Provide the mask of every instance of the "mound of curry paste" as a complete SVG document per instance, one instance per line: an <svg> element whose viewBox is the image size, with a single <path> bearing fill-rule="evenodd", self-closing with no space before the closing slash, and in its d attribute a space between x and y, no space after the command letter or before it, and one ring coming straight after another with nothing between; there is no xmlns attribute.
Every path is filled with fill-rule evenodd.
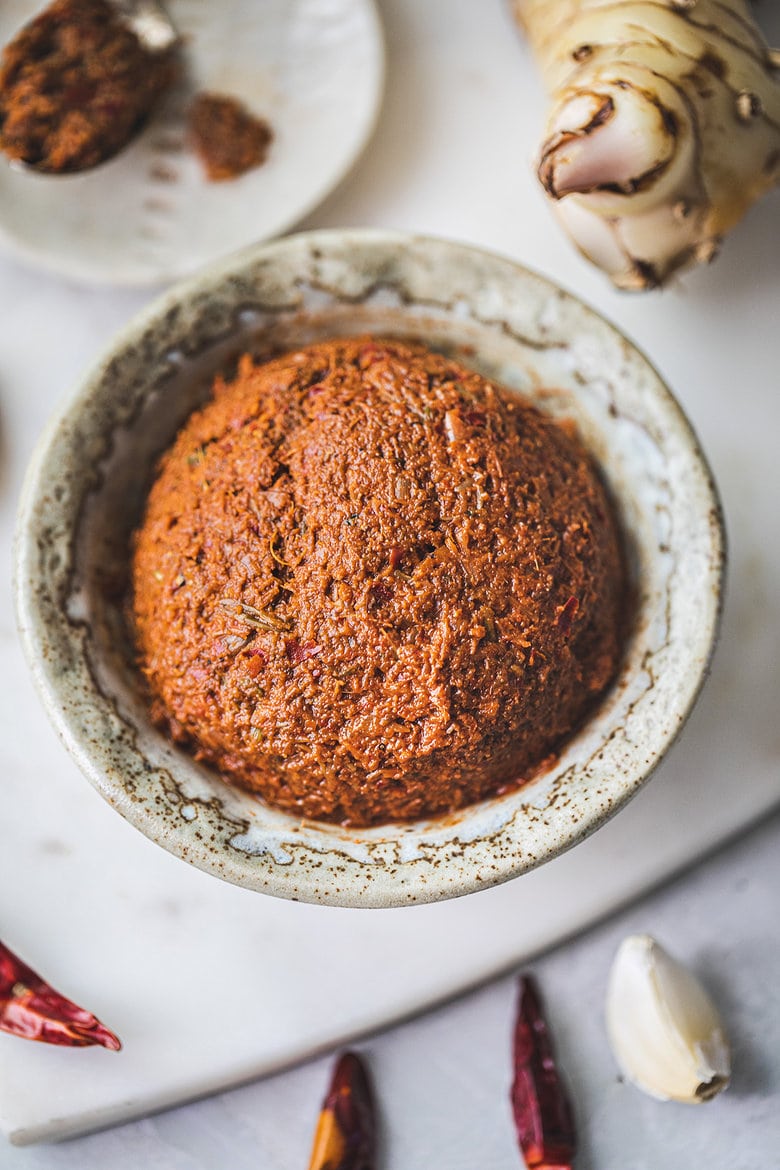
<svg viewBox="0 0 780 1170"><path fill-rule="evenodd" d="M522 399L447 358L415 344L359 338L318 343L257 366L245 355L233 380L217 379L210 403L192 415L161 462L134 546L132 615L139 661L150 687L154 718L199 758L277 807L314 819L364 825L444 813L516 785L540 769L582 721L616 673L621 650L624 576L619 534L609 500L588 453L567 432Z"/></svg>

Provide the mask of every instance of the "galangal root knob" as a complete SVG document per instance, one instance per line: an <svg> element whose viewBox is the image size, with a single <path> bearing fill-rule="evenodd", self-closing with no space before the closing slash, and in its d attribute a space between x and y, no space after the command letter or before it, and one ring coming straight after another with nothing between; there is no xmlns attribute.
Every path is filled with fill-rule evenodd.
<svg viewBox="0 0 780 1170"><path fill-rule="evenodd" d="M538 176L574 244L622 289L636 290L661 287L678 271L715 258L723 238L757 200L780 182L780 52L769 48L743 0L539 0L514 0L515 12L534 49L553 102L538 160Z"/></svg>

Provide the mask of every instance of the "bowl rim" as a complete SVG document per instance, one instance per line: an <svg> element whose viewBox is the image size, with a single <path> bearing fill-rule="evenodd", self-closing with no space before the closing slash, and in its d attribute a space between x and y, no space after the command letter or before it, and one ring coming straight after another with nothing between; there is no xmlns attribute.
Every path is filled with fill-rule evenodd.
<svg viewBox="0 0 780 1170"><path fill-rule="evenodd" d="M150 839L195 866L238 885L288 898L344 906L385 907L422 903L461 895L512 879L580 843L627 804L651 776L686 724L709 671L721 621L727 553L723 511L714 478L697 436L681 405L642 350L601 314L555 282L496 252L427 235L379 229L345 228L306 232L251 246L207 266L196 275L177 284L149 303L115 336L86 375L54 411L36 446L26 474L18 511L14 553L14 586L17 620L26 659L39 695L58 734L86 777L111 805ZM680 705L648 753L607 802L587 808L565 834L540 829L540 848L536 855L511 850L486 860L492 837L465 842L480 848L453 873L429 856L403 857L403 840L410 826L379 827L387 835L394 828L402 844L398 862L378 865L348 843L356 839L371 841L374 830L346 830L326 824L316 825L327 844L309 869L295 858L295 880L290 880L289 862L274 868L265 854L224 848L226 836L218 847L193 834L190 827L159 820L153 806L130 795L104 744L84 729L78 702L68 702L61 638L68 623L63 600L58 611L41 591L41 504L53 505L48 468L53 449L77 425L87 406L101 391L109 365L178 307L265 263L302 249L321 254L338 248L354 250L421 250L480 261L533 284L572 307L632 354L645 369L689 461L707 517L709 540L705 597L699 609L698 663L687 671ZM466 822L474 806L457 814L461 824ZM96 696L105 697L92 676Z"/></svg>

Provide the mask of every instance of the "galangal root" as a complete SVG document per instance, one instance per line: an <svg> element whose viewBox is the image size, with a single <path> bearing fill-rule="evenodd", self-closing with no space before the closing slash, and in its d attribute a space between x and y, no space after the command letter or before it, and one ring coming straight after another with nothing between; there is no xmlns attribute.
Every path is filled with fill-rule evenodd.
<svg viewBox="0 0 780 1170"><path fill-rule="evenodd" d="M633 290L661 287L677 271L715 258L724 236L759 198L780 182L780 51L771 50L758 29L745 0L513 0L516 14L531 42L553 100L538 161L538 175L572 241L621 288Z"/></svg>

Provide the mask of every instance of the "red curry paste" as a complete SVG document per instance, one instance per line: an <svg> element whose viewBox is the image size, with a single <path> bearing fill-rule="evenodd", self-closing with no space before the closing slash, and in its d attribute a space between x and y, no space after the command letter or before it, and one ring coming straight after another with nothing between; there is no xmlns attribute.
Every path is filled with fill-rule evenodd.
<svg viewBox="0 0 780 1170"><path fill-rule="evenodd" d="M212 401L191 416L160 465L135 542L133 616L140 664L150 687L155 718L199 757L275 805L307 817L360 825L427 816L459 808L530 777L578 726L614 676L620 655L624 576L619 535L609 500L587 452L559 426L526 402L459 364L415 344L360 338L319 343L257 366L245 355L232 382L217 378Z"/></svg>
<svg viewBox="0 0 780 1170"><path fill-rule="evenodd" d="M122 148L148 116L161 94L172 84L176 74L174 51L149 53L106 0L56 0L21 30L5 49L0 64L0 148L11 157L50 172L80 171L96 165Z"/></svg>
<svg viewBox="0 0 780 1170"><path fill-rule="evenodd" d="M189 130L193 145L201 160L209 180L220 181L232 179L264 163L273 138L273 133L268 122L251 114L243 105L233 98L206 92L198 95L189 112Z"/></svg>

